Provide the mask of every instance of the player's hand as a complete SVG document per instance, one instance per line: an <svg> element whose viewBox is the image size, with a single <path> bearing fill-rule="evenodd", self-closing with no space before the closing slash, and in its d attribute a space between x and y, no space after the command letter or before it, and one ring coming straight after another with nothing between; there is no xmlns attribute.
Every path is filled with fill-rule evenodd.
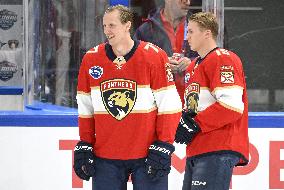
<svg viewBox="0 0 284 190"><path fill-rule="evenodd" d="M156 141L151 145L150 145L148 154L147 158L145 162L146 166L146 172L150 178L154 181L157 180L162 177L166 176L170 173L171 167L171 156L175 149L173 145L165 142L160 141Z"/></svg>
<svg viewBox="0 0 284 190"><path fill-rule="evenodd" d="M190 59L186 57L182 57L182 58L178 60L178 66L177 64L178 70L180 73L186 70L189 65L190 65L191 61Z"/></svg>
<svg viewBox="0 0 284 190"><path fill-rule="evenodd" d="M186 57L182 57L178 59L171 57L169 57L169 61L171 69L174 74L179 73L181 73L186 70L189 65L191 62L191 60L190 59Z"/></svg>
<svg viewBox="0 0 284 190"><path fill-rule="evenodd" d="M175 74L179 72L178 68L178 64L179 64L177 60L172 58L173 57L169 57L169 62L170 64L169 65L173 74Z"/></svg>
<svg viewBox="0 0 284 190"><path fill-rule="evenodd" d="M182 115L179 123L178 126L175 137L175 142L182 144L187 144L191 142L198 132L200 132L200 128L198 124L194 121L192 113L184 110L182 112Z"/></svg>
<svg viewBox="0 0 284 190"><path fill-rule="evenodd" d="M83 141L79 141L75 147L74 150L74 163L73 168L76 174L79 178L83 180L87 180L87 181L94 175L95 169L93 148L91 144Z"/></svg>

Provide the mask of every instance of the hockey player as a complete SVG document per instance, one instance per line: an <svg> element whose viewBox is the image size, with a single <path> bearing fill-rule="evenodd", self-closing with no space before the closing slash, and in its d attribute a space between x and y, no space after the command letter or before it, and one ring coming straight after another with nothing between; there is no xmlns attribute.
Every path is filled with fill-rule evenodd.
<svg viewBox="0 0 284 190"><path fill-rule="evenodd" d="M121 5L117 5L108 8L105 13L103 19L104 32L108 41L89 50L83 58L79 73L77 98L79 117L79 128L80 140L74 150L74 170L80 179L87 180L92 177L93 190L126 190L129 177L131 175L134 190L168 190L168 176L171 166L171 155L174 151L173 143L176 129L181 115L181 102L173 81L173 77L168 65L168 57L163 50L150 43L131 40L130 31L133 19L133 15L128 8Z"/></svg>
<svg viewBox="0 0 284 190"><path fill-rule="evenodd" d="M248 107L245 78L241 61L237 55L230 51L217 47L216 42L218 31L218 25L215 16L211 13L200 12L192 15L189 19L187 39L193 50L197 51L200 56L193 61L189 66L185 78L187 85L185 92L185 108L178 126L175 141L179 143L186 144L187 159L184 179L183 184L183 190L195 190L199 189L214 190L228 190L234 166L247 164L249 156L248 125Z"/></svg>

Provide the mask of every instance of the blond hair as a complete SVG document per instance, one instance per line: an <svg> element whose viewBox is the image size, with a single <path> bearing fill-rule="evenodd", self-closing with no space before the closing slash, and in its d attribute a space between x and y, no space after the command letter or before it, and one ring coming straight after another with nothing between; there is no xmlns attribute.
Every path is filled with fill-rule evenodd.
<svg viewBox="0 0 284 190"><path fill-rule="evenodd" d="M115 11L113 10L118 10L120 14L120 19L121 23L125 24L126 23L129 21L133 24L134 16L132 12L128 7L118 4L118 5L108 7L105 12L105 14L108 13Z"/></svg>
<svg viewBox="0 0 284 190"><path fill-rule="evenodd" d="M194 14L189 17L188 21L192 21L197 23L201 29L206 30L210 30L212 34L212 35L216 40L218 33L218 23L216 18L214 14L210 12L199 12Z"/></svg>

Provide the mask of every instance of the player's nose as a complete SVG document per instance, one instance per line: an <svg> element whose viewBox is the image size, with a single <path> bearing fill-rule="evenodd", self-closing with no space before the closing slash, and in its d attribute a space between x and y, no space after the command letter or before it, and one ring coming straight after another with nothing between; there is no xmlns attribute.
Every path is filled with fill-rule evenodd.
<svg viewBox="0 0 284 190"><path fill-rule="evenodd" d="M191 0L183 0L184 4L186 4L188 7L191 3Z"/></svg>

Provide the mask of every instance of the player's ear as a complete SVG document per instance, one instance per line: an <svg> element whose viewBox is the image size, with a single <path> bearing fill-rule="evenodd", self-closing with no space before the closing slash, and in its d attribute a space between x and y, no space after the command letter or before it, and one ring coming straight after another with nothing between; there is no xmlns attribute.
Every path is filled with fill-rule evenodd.
<svg viewBox="0 0 284 190"><path fill-rule="evenodd" d="M132 23L129 21L127 22L126 23L126 27L127 31L130 31Z"/></svg>
<svg viewBox="0 0 284 190"><path fill-rule="evenodd" d="M211 30L206 30L204 31L205 33L205 37L207 38L212 37L212 33Z"/></svg>

